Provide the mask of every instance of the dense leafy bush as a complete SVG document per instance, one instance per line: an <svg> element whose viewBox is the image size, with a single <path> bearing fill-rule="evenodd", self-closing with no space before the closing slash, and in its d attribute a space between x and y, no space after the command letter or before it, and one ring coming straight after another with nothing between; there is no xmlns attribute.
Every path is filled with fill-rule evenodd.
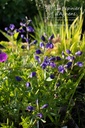
<svg viewBox="0 0 85 128"><path fill-rule="evenodd" d="M10 24L11 23L16 23L14 24L18 25L20 20L26 16L30 17L31 18L35 15L36 15L37 10L35 5L35 1L33 0L24 0L26 1L22 0L0 0L0 25L3 24L5 26Z"/></svg>

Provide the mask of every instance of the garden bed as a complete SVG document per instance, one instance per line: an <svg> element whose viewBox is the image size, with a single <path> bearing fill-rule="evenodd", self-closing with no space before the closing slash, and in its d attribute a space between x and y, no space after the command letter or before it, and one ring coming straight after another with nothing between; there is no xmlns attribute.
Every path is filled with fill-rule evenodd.
<svg viewBox="0 0 85 128"><path fill-rule="evenodd" d="M85 126L84 120L85 114L85 92L84 94L85 88L84 84L85 70L85 61L84 63L85 55L84 51L85 47L85 36L81 41L79 37L81 30L82 22L82 18L80 14L80 18L75 20L73 24L69 28L68 26L67 19L64 26L63 21L61 27L56 29L54 24L48 22L45 27L44 21L34 26L30 26L31 22L29 19L26 23L21 22L20 25L21 25L19 29L16 29L15 25L11 24L10 26L5 28L5 30L7 33L0 31L10 42L2 41L0 43L3 47L0 52L0 97L0 127L5 128L5 127L16 128L47 128L51 127L56 128L60 128L64 127L71 128L84 128ZM21 37L26 42L27 43L22 43ZM21 38L18 41L17 39L19 35Z"/></svg>

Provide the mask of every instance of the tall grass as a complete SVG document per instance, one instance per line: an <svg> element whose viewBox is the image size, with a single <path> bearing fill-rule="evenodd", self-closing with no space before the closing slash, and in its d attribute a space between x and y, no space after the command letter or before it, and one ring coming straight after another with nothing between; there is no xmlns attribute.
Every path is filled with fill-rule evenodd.
<svg viewBox="0 0 85 128"><path fill-rule="evenodd" d="M72 24L69 24L68 19L66 12L66 11L63 12L64 18L61 23L56 20L55 21L55 16L54 19L51 21L49 21L45 22L45 20L42 16L40 12L39 13L39 17L35 17L34 24L35 31L36 35L36 37L39 41L40 43L40 38L42 34L46 33L48 36L48 38L51 34L55 34L54 35L56 39L57 35L60 35L61 41L60 43L58 42L55 43L59 45L55 46L58 47L60 53L62 50L66 51L64 50L68 49L72 50L73 54L76 50L84 50L85 45L84 42L84 37L82 41L80 41L81 32L82 28L82 24L83 20L82 17L83 11L82 13L82 9L81 7L81 11L79 16L75 18ZM82 46L81 44L82 42Z"/></svg>

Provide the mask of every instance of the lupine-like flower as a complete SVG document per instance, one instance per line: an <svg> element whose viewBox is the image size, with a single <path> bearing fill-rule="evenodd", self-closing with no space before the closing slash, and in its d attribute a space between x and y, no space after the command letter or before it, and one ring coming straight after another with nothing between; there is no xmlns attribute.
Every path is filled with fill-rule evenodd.
<svg viewBox="0 0 85 128"><path fill-rule="evenodd" d="M16 81L20 81L19 82L23 79L19 76L17 76L15 77Z"/></svg>
<svg viewBox="0 0 85 128"><path fill-rule="evenodd" d="M57 60L56 59L56 57L52 57L48 60L53 61Z"/></svg>
<svg viewBox="0 0 85 128"><path fill-rule="evenodd" d="M37 42L37 40L35 40L31 43L34 44L38 43Z"/></svg>
<svg viewBox="0 0 85 128"><path fill-rule="evenodd" d="M29 32L34 32L34 28L33 30L32 26L28 26L27 28L26 26L26 30Z"/></svg>
<svg viewBox="0 0 85 128"><path fill-rule="evenodd" d="M41 54L42 53L40 49L37 49L36 52L36 54Z"/></svg>
<svg viewBox="0 0 85 128"><path fill-rule="evenodd" d="M30 76L29 77L31 78L36 76L36 72L31 72Z"/></svg>
<svg viewBox="0 0 85 128"><path fill-rule="evenodd" d="M5 62L6 61L8 57L6 53L5 52L1 52L0 50L0 62Z"/></svg>
<svg viewBox="0 0 85 128"><path fill-rule="evenodd" d="M65 56L64 52L62 50L62 58L66 57Z"/></svg>
<svg viewBox="0 0 85 128"><path fill-rule="evenodd" d="M48 64L47 65L47 67L50 63L50 61L48 57L45 57L44 59L44 63Z"/></svg>
<svg viewBox="0 0 85 128"><path fill-rule="evenodd" d="M30 112L34 110L33 106L29 106L25 109L29 111L30 111Z"/></svg>
<svg viewBox="0 0 85 128"><path fill-rule="evenodd" d="M40 66L43 68L41 69L45 69L47 65L44 61Z"/></svg>
<svg viewBox="0 0 85 128"><path fill-rule="evenodd" d="M54 47L53 43L50 42L46 44L46 48L53 49L51 48L55 48Z"/></svg>
<svg viewBox="0 0 85 128"><path fill-rule="evenodd" d="M26 85L27 89L29 87L31 87L31 86L30 82L27 82Z"/></svg>
<svg viewBox="0 0 85 128"><path fill-rule="evenodd" d="M11 28L9 29L13 31L15 27L15 25L14 24L10 24L9 28Z"/></svg>
<svg viewBox="0 0 85 128"><path fill-rule="evenodd" d="M5 27L5 31L8 31L9 30L8 27Z"/></svg>
<svg viewBox="0 0 85 128"><path fill-rule="evenodd" d="M72 66L72 62L68 62L65 66L65 68L70 68Z"/></svg>
<svg viewBox="0 0 85 128"><path fill-rule="evenodd" d="M50 76L51 79L54 79L55 77L54 73L53 75L52 73Z"/></svg>
<svg viewBox="0 0 85 128"><path fill-rule="evenodd" d="M26 46L22 45L21 47L22 49L26 49Z"/></svg>
<svg viewBox="0 0 85 128"><path fill-rule="evenodd" d="M78 51L74 54L77 56L78 56L82 55L82 51Z"/></svg>
<svg viewBox="0 0 85 128"><path fill-rule="evenodd" d="M27 25L24 23L20 22L20 24L23 28L24 27Z"/></svg>
<svg viewBox="0 0 85 128"><path fill-rule="evenodd" d="M23 33L26 31L22 28L16 30L18 31L16 32Z"/></svg>
<svg viewBox="0 0 85 128"><path fill-rule="evenodd" d="M44 69L48 66L50 65L50 61L48 57L46 55L44 59L44 60L41 65L42 68Z"/></svg>
<svg viewBox="0 0 85 128"><path fill-rule="evenodd" d="M49 38L49 40L52 40L54 38L54 34L52 34Z"/></svg>
<svg viewBox="0 0 85 128"><path fill-rule="evenodd" d="M61 57L57 56L56 59L57 61L61 60Z"/></svg>
<svg viewBox="0 0 85 128"><path fill-rule="evenodd" d="M14 32L8 32L8 35L13 36L14 34Z"/></svg>
<svg viewBox="0 0 85 128"><path fill-rule="evenodd" d="M63 74L65 71L64 67L65 66L61 65L59 66L58 67L58 71Z"/></svg>
<svg viewBox="0 0 85 128"><path fill-rule="evenodd" d="M66 52L67 54L71 54L71 51L67 49Z"/></svg>
<svg viewBox="0 0 85 128"><path fill-rule="evenodd" d="M35 58L40 64L41 61L39 56L35 56Z"/></svg>
<svg viewBox="0 0 85 128"><path fill-rule="evenodd" d="M76 65L80 66L78 67L83 67L83 63L82 62L77 62Z"/></svg>
<svg viewBox="0 0 85 128"><path fill-rule="evenodd" d="M72 61L76 58L73 56L67 56L66 59L70 61Z"/></svg>
<svg viewBox="0 0 85 128"><path fill-rule="evenodd" d="M7 34L11 36L13 36L15 32L14 29L15 31L15 25L14 24L10 24L9 27L5 27L5 31L7 31Z"/></svg>
<svg viewBox="0 0 85 128"><path fill-rule="evenodd" d="M36 44L37 42L37 40L35 40L31 42L30 45Z"/></svg>
<svg viewBox="0 0 85 128"><path fill-rule="evenodd" d="M42 35L41 37L42 41L45 41L46 40L44 36Z"/></svg>
<svg viewBox="0 0 85 128"><path fill-rule="evenodd" d="M55 66L57 65L53 62L50 62L50 66L53 68L57 67Z"/></svg>
<svg viewBox="0 0 85 128"><path fill-rule="evenodd" d="M42 48L46 47L45 46L43 42L40 42L40 47Z"/></svg>
<svg viewBox="0 0 85 128"><path fill-rule="evenodd" d="M59 87L60 86L60 82L56 83L56 86Z"/></svg>
<svg viewBox="0 0 85 128"><path fill-rule="evenodd" d="M24 35L22 34L21 33L21 38L24 39Z"/></svg>
<svg viewBox="0 0 85 128"><path fill-rule="evenodd" d="M44 104L41 108L42 109L49 107L48 106L48 104Z"/></svg>
<svg viewBox="0 0 85 128"><path fill-rule="evenodd" d="M38 112L37 117L42 118L43 117L42 113L39 113Z"/></svg>
<svg viewBox="0 0 85 128"><path fill-rule="evenodd" d="M44 61L48 66L50 62L50 61L48 57L46 56L45 56Z"/></svg>

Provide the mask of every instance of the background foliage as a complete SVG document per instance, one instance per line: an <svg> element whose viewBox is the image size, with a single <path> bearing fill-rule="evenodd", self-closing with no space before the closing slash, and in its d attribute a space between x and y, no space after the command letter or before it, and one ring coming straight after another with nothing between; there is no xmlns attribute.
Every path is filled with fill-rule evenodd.
<svg viewBox="0 0 85 128"><path fill-rule="evenodd" d="M15 0L0 0L0 26L2 24L9 25L11 23L18 24L20 20L26 16L31 17L31 18L36 14L37 10L35 4L35 0L24 0L26 1L22 0L17 0L19 1Z"/></svg>

